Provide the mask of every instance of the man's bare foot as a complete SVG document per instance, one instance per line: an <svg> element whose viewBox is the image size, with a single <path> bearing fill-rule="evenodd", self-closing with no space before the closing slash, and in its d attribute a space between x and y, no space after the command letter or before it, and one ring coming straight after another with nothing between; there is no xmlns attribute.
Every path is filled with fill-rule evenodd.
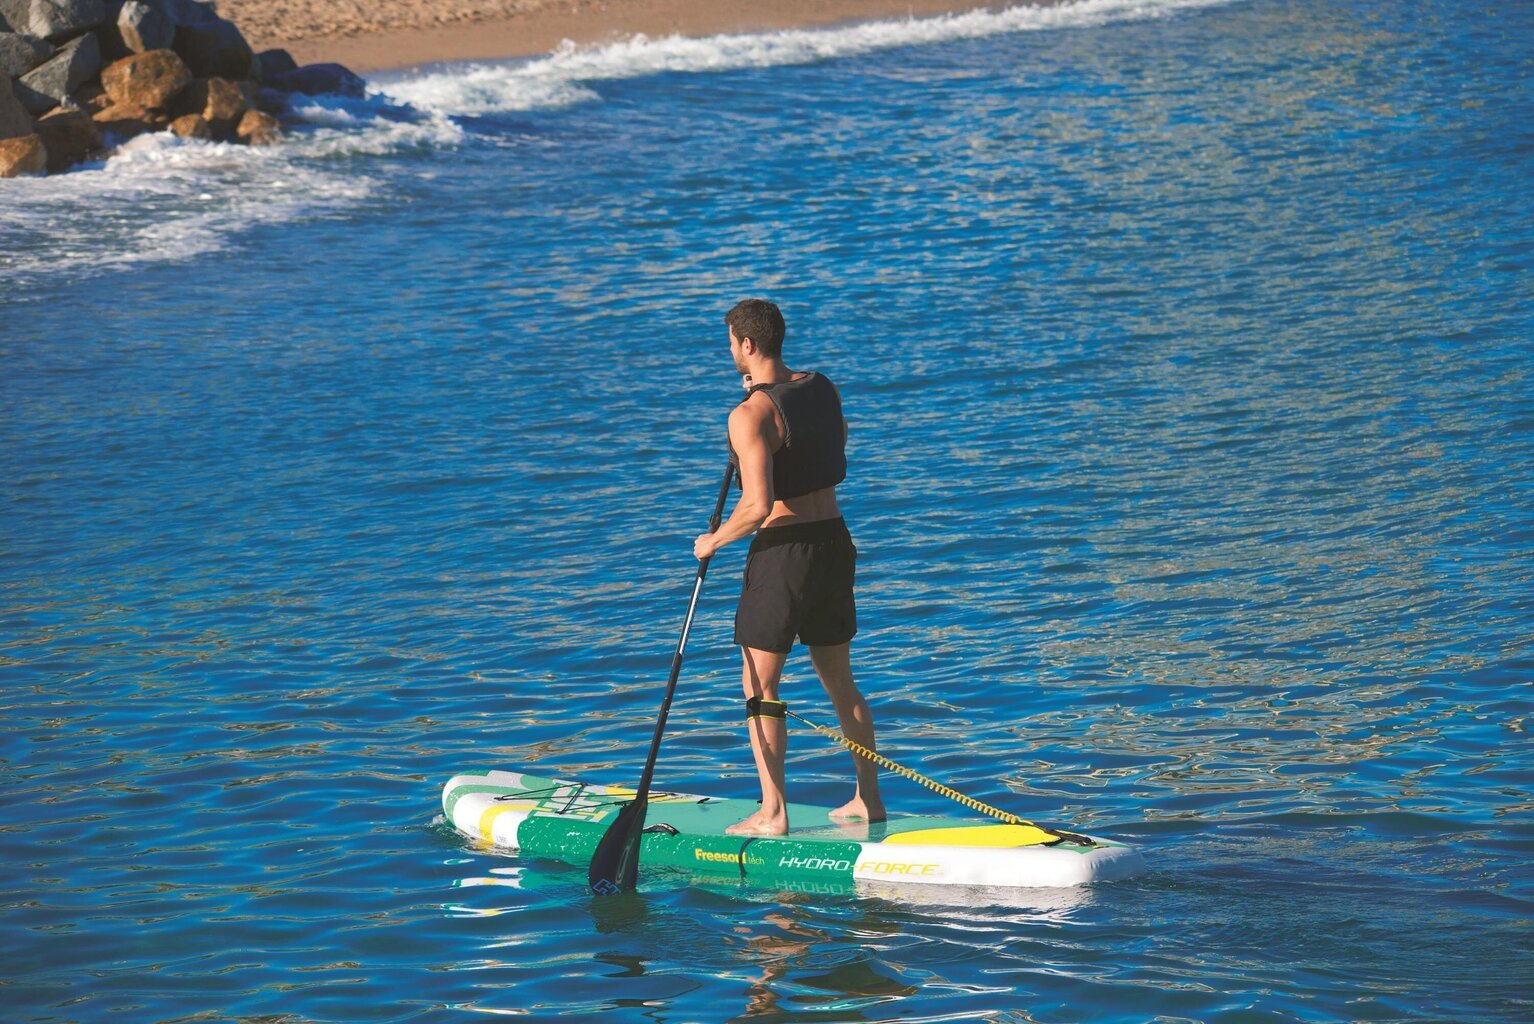
<svg viewBox="0 0 1534 1024"><path fill-rule="evenodd" d="M786 834L789 830L786 812L776 816L770 815L763 811L759 811L742 821L725 829L725 833L731 835L776 836Z"/></svg>
<svg viewBox="0 0 1534 1024"><path fill-rule="evenodd" d="M829 812L829 816L833 821L848 822L863 822L874 823L886 821L886 813L881 803L868 804L860 798L855 798L843 806Z"/></svg>

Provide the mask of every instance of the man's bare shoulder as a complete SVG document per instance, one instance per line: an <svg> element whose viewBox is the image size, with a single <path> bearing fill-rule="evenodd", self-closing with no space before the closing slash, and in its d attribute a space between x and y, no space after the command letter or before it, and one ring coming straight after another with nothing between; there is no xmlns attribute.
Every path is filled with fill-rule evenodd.
<svg viewBox="0 0 1534 1024"><path fill-rule="evenodd" d="M743 427L758 426L772 421L775 409L772 401L765 393L759 391L749 396L732 410L729 418L732 426L738 424Z"/></svg>

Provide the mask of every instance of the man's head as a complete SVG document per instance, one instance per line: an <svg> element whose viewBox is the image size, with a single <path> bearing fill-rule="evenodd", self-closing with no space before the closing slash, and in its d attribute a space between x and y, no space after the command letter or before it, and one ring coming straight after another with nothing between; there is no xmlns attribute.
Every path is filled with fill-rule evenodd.
<svg viewBox="0 0 1534 1024"><path fill-rule="evenodd" d="M773 302L761 299L747 299L736 304L725 316L725 321L729 327L733 342L740 343L749 339L753 344L759 357L769 359L781 358L781 349L786 325L779 309Z"/></svg>

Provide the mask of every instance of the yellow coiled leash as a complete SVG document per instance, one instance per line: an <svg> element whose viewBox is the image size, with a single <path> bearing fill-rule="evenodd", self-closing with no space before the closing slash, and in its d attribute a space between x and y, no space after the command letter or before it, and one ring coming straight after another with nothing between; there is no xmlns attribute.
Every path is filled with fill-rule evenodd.
<svg viewBox="0 0 1534 1024"><path fill-rule="evenodd" d="M1030 827L1056 838L1043 846L1066 841L1087 847L1096 845L1092 838L1031 822L965 795L851 740L840 733L810 721L783 706L782 713L804 724L820 734L837 742L856 755L920 784L962 805L1008 824Z"/></svg>

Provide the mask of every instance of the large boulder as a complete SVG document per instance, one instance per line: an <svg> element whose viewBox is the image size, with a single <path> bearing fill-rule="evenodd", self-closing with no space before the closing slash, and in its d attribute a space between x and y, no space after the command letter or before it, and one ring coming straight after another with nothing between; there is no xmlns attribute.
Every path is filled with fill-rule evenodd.
<svg viewBox="0 0 1534 1024"><path fill-rule="evenodd" d="M297 69L298 65L289 52L283 49L268 49L257 54L257 62L261 70L261 81L269 82L281 75Z"/></svg>
<svg viewBox="0 0 1534 1024"><path fill-rule="evenodd" d="M365 94L365 83L363 79L340 64L327 63L304 66L282 73L269 80L280 89L312 95L332 94L360 98Z"/></svg>
<svg viewBox="0 0 1534 1024"><path fill-rule="evenodd" d="M10 78L0 75L0 139L28 136L33 133L33 124L32 117L15 96Z"/></svg>
<svg viewBox="0 0 1534 1024"><path fill-rule="evenodd" d="M231 22L219 20L179 26L176 31L174 47L197 77L220 77L230 79L245 79L250 77L255 54L236 26Z"/></svg>
<svg viewBox="0 0 1534 1024"><path fill-rule="evenodd" d="M144 53L131 55L113 63L101 72L102 86L114 104L139 106L148 109L166 109L194 81L191 72L179 56L171 50L154 50Z"/></svg>
<svg viewBox="0 0 1534 1024"><path fill-rule="evenodd" d="M54 54L54 46L39 38L14 32L0 32L0 75L16 78L37 67Z"/></svg>
<svg viewBox="0 0 1534 1024"><path fill-rule="evenodd" d="M9 31L42 37L56 42L87 31L102 23L106 17L106 0L0 0L0 21L9 26Z"/></svg>
<svg viewBox="0 0 1534 1024"><path fill-rule="evenodd" d="M170 49L174 43L176 24L160 9L135 0L124 4L116 19L116 27L123 44L129 52L140 53L155 50Z"/></svg>
<svg viewBox="0 0 1534 1024"><path fill-rule="evenodd" d="M224 137L232 135L245 113L252 105L249 98L236 84L220 78L196 79L181 97L177 108L181 113L196 114L203 118L215 136Z"/></svg>
<svg viewBox="0 0 1534 1024"><path fill-rule="evenodd" d="M32 114L40 114L64 102L76 89L95 76L101 65L99 42L94 34L88 33L67 43L50 59L17 80L15 91L18 99Z"/></svg>
<svg viewBox="0 0 1534 1024"><path fill-rule="evenodd" d="M47 151L47 168L50 173L55 173L90 158L100 152L103 142L100 131L88 113L77 108L59 107L38 120L36 128Z"/></svg>
<svg viewBox="0 0 1534 1024"><path fill-rule="evenodd" d="M276 145L280 143L282 135L280 123L271 115L255 110L245 112L237 127L236 132L239 141L256 146Z"/></svg>
<svg viewBox="0 0 1534 1024"><path fill-rule="evenodd" d="M196 0L143 0L162 11L175 25L188 25L221 20L213 4Z"/></svg>
<svg viewBox="0 0 1534 1024"><path fill-rule="evenodd" d="M47 155L46 148L41 138L35 134L13 138L0 139L0 178L9 178L18 176L43 174L47 167Z"/></svg>
<svg viewBox="0 0 1534 1024"><path fill-rule="evenodd" d="M118 22L126 0L106 0L106 16L103 22L95 31L102 51L103 66L126 55L131 52L122 40Z"/></svg>

